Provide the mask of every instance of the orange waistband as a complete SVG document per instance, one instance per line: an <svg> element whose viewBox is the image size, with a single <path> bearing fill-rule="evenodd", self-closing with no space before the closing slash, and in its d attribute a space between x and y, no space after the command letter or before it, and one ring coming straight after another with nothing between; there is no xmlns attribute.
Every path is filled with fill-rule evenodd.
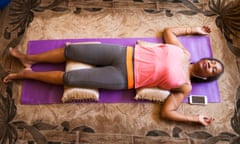
<svg viewBox="0 0 240 144"><path fill-rule="evenodd" d="M128 89L130 89L134 88L134 80L133 65L133 47L129 46L128 45L126 52L126 59L127 75L128 85Z"/></svg>

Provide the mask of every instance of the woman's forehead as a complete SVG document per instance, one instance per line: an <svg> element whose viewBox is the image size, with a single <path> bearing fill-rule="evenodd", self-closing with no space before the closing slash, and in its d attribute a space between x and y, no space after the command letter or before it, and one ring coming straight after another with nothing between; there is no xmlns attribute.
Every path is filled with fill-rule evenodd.
<svg viewBox="0 0 240 144"><path fill-rule="evenodd" d="M222 72L223 71L223 67L221 63L219 61L212 59L211 61L216 63L216 66L219 72Z"/></svg>

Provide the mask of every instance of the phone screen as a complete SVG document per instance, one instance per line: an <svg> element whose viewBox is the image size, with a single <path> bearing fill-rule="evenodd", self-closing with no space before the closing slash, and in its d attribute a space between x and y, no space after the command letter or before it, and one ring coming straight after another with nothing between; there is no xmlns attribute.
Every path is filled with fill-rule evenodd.
<svg viewBox="0 0 240 144"><path fill-rule="evenodd" d="M207 104L208 102L207 101L207 97L206 96L196 95L198 96L194 95L191 95L189 98L190 105L191 104Z"/></svg>
<svg viewBox="0 0 240 144"><path fill-rule="evenodd" d="M199 95L199 97L195 96L192 96L192 102L195 103L203 103L204 105L205 101L205 98L204 97L200 97Z"/></svg>

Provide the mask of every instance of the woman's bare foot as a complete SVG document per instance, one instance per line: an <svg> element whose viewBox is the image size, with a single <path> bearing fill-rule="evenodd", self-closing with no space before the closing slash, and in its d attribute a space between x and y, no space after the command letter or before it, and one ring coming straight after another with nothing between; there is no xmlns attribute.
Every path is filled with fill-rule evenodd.
<svg viewBox="0 0 240 144"><path fill-rule="evenodd" d="M21 71L17 73L11 73L6 76L2 79L4 83L7 83L13 81L11 80L15 80L24 79L27 73L32 72L32 69L30 68L26 68Z"/></svg>
<svg viewBox="0 0 240 144"><path fill-rule="evenodd" d="M9 52L11 55L12 56L19 59L25 68L30 68L34 62L29 60L28 61L27 55L24 54L18 51L13 48L10 47L9 50Z"/></svg>

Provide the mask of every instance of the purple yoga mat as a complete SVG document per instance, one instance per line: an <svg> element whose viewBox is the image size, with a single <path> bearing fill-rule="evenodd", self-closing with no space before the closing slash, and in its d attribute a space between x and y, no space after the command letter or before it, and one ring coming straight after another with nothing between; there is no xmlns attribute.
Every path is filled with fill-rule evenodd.
<svg viewBox="0 0 240 144"><path fill-rule="evenodd" d="M62 103L61 99L63 92L63 86L52 85L37 81L31 80L23 80L23 87L21 100L22 104L33 104L31 105L40 104L53 104ZM94 38L89 39L72 39L50 40L39 40L29 41L28 45L28 49L27 54L35 54L64 46L66 42L97 42L117 44L125 45L134 46L137 40L142 40L152 42L162 42L162 39L156 38ZM205 57L212 57L212 55L209 37L207 36L186 36L182 37L178 37L183 44L190 52L192 56L191 59L192 62L196 61L200 58ZM129 103L140 102L135 100L134 101L135 92L134 90L100 90L100 96L99 103ZM193 84L193 89L191 94L207 95L209 103L220 102L220 96L217 81L201 84ZM66 65L62 64L37 64L32 67L34 71L64 70ZM184 100L187 102L187 99Z"/></svg>

